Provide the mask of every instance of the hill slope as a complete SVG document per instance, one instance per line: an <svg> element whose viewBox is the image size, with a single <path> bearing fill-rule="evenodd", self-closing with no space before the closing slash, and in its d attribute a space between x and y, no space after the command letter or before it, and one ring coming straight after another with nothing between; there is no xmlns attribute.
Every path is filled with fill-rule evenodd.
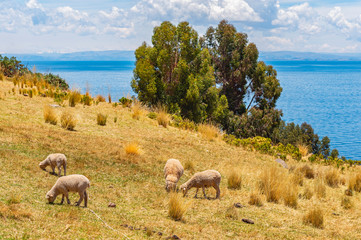
<svg viewBox="0 0 361 240"><path fill-rule="evenodd" d="M265 169L275 166L283 175L289 175L270 156L228 145L220 139L211 142L197 133L172 127L163 128L144 114L137 120L133 119L131 109L119 106L115 107L107 103L85 107L79 104L74 108L67 107L55 108L58 114L64 111L71 111L77 116L78 122L74 132L65 130L58 125L51 125L44 122L43 115L43 105L53 104L53 99L36 96L32 98L12 93L12 82L0 81L0 238L20 238L43 239L58 238L60 233L62 239L125 239L124 235L131 239L158 238L157 232L163 233L163 238L175 234L183 239L300 239L310 238L327 239L333 238L348 239L361 239L361 227L358 222L361 215L360 194L351 197L356 206L350 210L344 210L340 204L346 186L335 188L326 187L326 197L321 199L314 196L309 200L300 198L296 209L284 205L281 200L278 204L265 202L265 195L261 196L264 206L258 207L248 204L250 195L257 190L258 175ZM174 221L168 215L168 202L169 196L164 189L163 166L168 158L178 158L183 164L188 160L194 163L195 172L210 169L217 169L222 175L220 200L208 200L201 197L193 200L194 188L184 200L189 207L182 221ZM51 205L46 203L45 195L58 178L41 170L38 165L49 153L63 152L68 158L68 174L82 174L88 177L91 182L89 193L88 209L65 205ZM324 229L318 229L302 223L303 215L314 205L320 206L323 210L325 220ZM239 191L227 189L227 178L233 169L242 174L242 187ZM137 142L141 151L140 155L128 156L123 147L130 142ZM227 210L237 201L246 207L234 210L239 216L239 220L226 217ZM108 114L107 126L96 125L96 113ZM315 179L303 179L303 186L298 187L298 191L301 195L307 186L313 189ZM194 171L186 170L178 185L183 183L192 175ZM241 222L242 218L252 219L256 224L252 225ZM312 166L320 175L325 168L317 165ZM358 170L353 168L341 175L341 179L347 177L349 173ZM71 193L70 198L73 204L78 198L77 194ZM208 189L207 194L213 198L216 192L212 189ZM116 203L117 208L107 208L110 202ZM91 210L113 228L107 227ZM125 228L124 224L129 225L139 230ZM298 165L290 160L289 165ZM60 195L55 202L60 203ZM143 231L144 227L152 231Z"/></svg>

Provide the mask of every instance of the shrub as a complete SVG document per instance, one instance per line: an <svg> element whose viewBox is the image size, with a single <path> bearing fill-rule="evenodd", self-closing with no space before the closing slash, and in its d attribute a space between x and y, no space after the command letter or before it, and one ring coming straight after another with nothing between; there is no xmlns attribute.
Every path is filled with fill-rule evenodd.
<svg viewBox="0 0 361 240"><path fill-rule="evenodd" d="M125 97L121 97L123 98L119 99L119 101L122 105L124 107L130 107L133 101L131 101L133 100Z"/></svg>
<svg viewBox="0 0 361 240"><path fill-rule="evenodd" d="M251 193L250 198L248 203L251 205L254 205L259 207L264 205L263 204L260 196L258 195L260 194L255 193Z"/></svg>
<svg viewBox="0 0 361 240"><path fill-rule="evenodd" d="M198 127L197 126L194 122L188 119L184 119L184 121L181 116L176 115L172 115L173 122L172 123L173 126L186 130L189 130L196 131Z"/></svg>
<svg viewBox="0 0 361 240"><path fill-rule="evenodd" d="M57 124L57 117L55 112L54 109L49 106L45 106L43 112L45 122L48 123L55 125Z"/></svg>
<svg viewBox="0 0 361 240"><path fill-rule="evenodd" d="M170 217L176 221L182 220L183 216L187 209L187 207L185 203L181 201L184 200L176 193L171 193L170 195L169 202L169 206L168 213Z"/></svg>
<svg viewBox="0 0 361 240"><path fill-rule="evenodd" d="M304 198L308 200L312 198L313 194L313 191L309 188L311 187L307 186L304 188L304 191L302 195L303 197Z"/></svg>
<svg viewBox="0 0 361 240"><path fill-rule="evenodd" d="M354 191L361 192L361 171L357 172L359 173L354 174L349 177L348 188L349 189Z"/></svg>
<svg viewBox="0 0 361 240"><path fill-rule="evenodd" d="M305 177L309 179L313 179L315 175L314 170L308 165L306 164L300 169L302 173L303 173Z"/></svg>
<svg viewBox="0 0 361 240"><path fill-rule="evenodd" d="M151 119L157 119L157 113L153 112L151 112L146 115Z"/></svg>
<svg viewBox="0 0 361 240"><path fill-rule="evenodd" d="M106 125L107 117L109 116L105 115L101 114L102 113L98 113L97 116L97 124L101 126L105 126Z"/></svg>
<svg viewBox="0 0 361 240"><path fill-rule="evenodd" d="M210 124L202 124L198 125L198 132L200 132L202 136L211 141L212 141L218 137L220 135L219 130L217 127Z"/></svg>
<svg viewBox="0 0 361 240"><path fill-rule="evenodd" d="M192 161L188 159L188 160L185 161L184 165L184 169L187 170L194 171L195 169L193 161Z"/></svg>
<svg viewBox="0 0 361 240"><path fill-rule="evenodd" d="M328 186L333 187L338 187L338 185L340 182L340 176L338 170L332 167L331 167L326 171L325 176L325 180Z"/></svg>
<svg viewBox="0 0 361 240"><path fill-rule="evenodd" d="M124 149L126 153L126 154L131 155L139 155L140 153L139 147L137 143L133 142L132 143L126 144L124 148Z"/></svg>
<svg viewBox="0 0 361 240"><path fill-rule="evenodd" d="M277 168L277 167L273 166L271 168L267 168L263 170L259 177L259 181L258 185L259 189L262 193L266 195L266 200L269 202L273 202L278 203L278 202L282 196L281 195L281 186L284 181L283 182L284 177L282 172Z"/></svg>
<svg viewBox="0 0 361 240"><path fill-rule="evenodd" d="M87 91L85 95L84 94L81 101L84 105L88 106L91 106L93 101L93 100L89 92Z"/></svg>
<svg viewBox="0 0 361 240"><path fill-rule="evenodd" d="M69 95L69 106L71 107L75 107L77 103L81 102L82 97L79 91L71 91Z"/></svg>
<svg viewBox="0 0 361 240"><path fill-rule="evenodd" d="M169 118L167 113L165 112L167 111L161 110L158 113L157 120L158 124L166 128L169 123Z"/></svg>
<svg viewBox="0 0 361 240"><path fill-rule="evenodd" d="M285 205L293 208L297 208L298 202L298 191L297 186L296 186L291 182L287 182L282 188L282 194L284 202Z"/></svg>
<svg viewBox="0 0 361 240"><path fill-rule="evenodd" d="M231 206L227 209L225 213L225 217L233 220L238 220L239 218L239 214L236 208L233 205Z"/></svg>
<svg viewBox="0 0 361 240"><path fill-rule="evenodd" d="M116 123L118 119L117 117L114 117L114 123Z"/></svg>
<svg viewBox="0 0 361 240"><path fill-rule="evenodd" d="M303 218L304 225L305 224L309 224L313 226L314 227L319 228L323 228L324 222L324 218L323 213L321 209L317 207L313 207Z"/></svg>
<svg viewBox="0 0 361 240"><path fill-rule="evenodd" d="M326 196L326 187L323 180L319 178L315 180L314 185L314 192L315 192L317 197L320 198L325 198Z"/></svg>
<svg viewBox="0 0 361 240"><path fill-rule="evenodd" d="M138 120L139 120L142 113L142 111L141 104L138 102L134 102L133 106L132 107L133 115L132 113L132 118Z"/></svg>
<svg viewBox="0 0 361 240"><path fill-rule="evenodd" d="M96 100L96 102L106 102L105 98L101 95L97 95Z"/></svg>
<svg viewBox="0 0 361 240"><path fill-rule="evenodd" d="M241 187L242 182L242 178L238 171L233 170L229 176L228 179L227 184L228 182L228 188L231 189L240 189Z"/></svg>
<svg viewBox="0 0 361 240"><path fill-rule="evenodd" d="M346 196L343 196L341 199L341 206L345 209L350 209L354 207L354 205L350 197Z"/></svg>
<svg viewBox="0 0 361 240"><path fill-rule="evenodd" d="M70 112L64 111L62 114L60 119L61 125L64 129L70 130L74 130L75 127L77 122L75 118Z"/></svg>

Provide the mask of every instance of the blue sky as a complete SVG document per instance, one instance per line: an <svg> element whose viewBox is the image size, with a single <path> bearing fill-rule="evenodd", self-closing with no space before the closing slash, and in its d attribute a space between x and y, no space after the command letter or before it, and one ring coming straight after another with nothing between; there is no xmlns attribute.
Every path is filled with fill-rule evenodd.
<svg viewBox="0 0 361 240"><path fill-rule="evenodd" d="M361 0L348 0L344 1L336 0L303 1L293 0L148 0L58 0L0 0L0 53L19 53L66 52L112 50L133 50L144 41L150 43L153 28L166 20L170 21L176 24L182 21L188 21L200 34L204 34L207 28L211 25L216 26L220 20L226 19L236 26L239 31L247 33L250 41L255 43L260 51L293 51L332 52L354 52L361 53Z"/></svg>

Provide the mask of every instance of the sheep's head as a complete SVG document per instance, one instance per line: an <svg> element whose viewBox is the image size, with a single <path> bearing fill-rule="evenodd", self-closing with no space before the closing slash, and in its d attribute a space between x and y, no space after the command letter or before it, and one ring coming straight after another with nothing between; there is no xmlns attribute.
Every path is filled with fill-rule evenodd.
<svg viewBox="0 0 361 240"><path fill-rule="evenodd" d="M55 199L54 195L48 192L46 195L46 200L47 198L48 202L52 204L55 200Z"/></svg>
<svg viewBox="0 0 361 240"><path fill-rule="evenodd" d="M165 188L167 192L173 191L176 190L176 183L170 181L166 181L166 187Z"/></svg>
<svg viewBox="0 0 361 240"><path fill-rule="evenodd" d="M45 169L47 165L47 161L45 160L41 162L40 162L39 166L42 170L46 170Z"/></svg>
<svg viewBox="0 0 361 240"><path fill-rule="evenodd" d="M180 187L181 192L182 190L183 196L185 196L187 192L187 188L185 184L182 184Z"/></svg>

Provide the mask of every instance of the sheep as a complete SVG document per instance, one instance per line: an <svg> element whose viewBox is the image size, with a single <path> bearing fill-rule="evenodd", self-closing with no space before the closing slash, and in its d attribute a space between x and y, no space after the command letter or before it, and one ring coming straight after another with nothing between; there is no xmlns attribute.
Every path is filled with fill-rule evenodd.
<svg viewBox="0 0 361 240"><path fill-rule="evenodd" d="M185 183L180 186L180 188L183 192L183 197L185 197L189 189L193 188L193 187L197 188L194 198L197 198L198 188L202 188L204 195L205 198L207 198L205 191L205 188L211 187L215 188L216 192L216 199L220 197L220 189L219 187L221 179L221 176L219 172L215 170L207 170L205 171L196 173Z"/></svg>
<svg viewBox="0 0 361 240"><path fill-rule="evenodd" d="M67 159L65 155L60 153L54 153L56 154L52 154L48 155L46 159L42 161L39 165L41 169L46 170L44 169L48 166L51 166L52 170L53 170L52 173L55 174L55 167L59 168L58 169L58 175L60 178L61 174L61 166L63 166L64 172L64 176L66 175L66 171Z"/></svg>
<svg viewBox="0 0 361 240"><path fill-rule="evenodd" d="M70 205L70 201L68 197L68 192L78 192L80 196L79 200L76 204L78 207L83 200L84 198L84 207L87 207L88 195L86 191L87 188L90 187L90 181L85 176L77 174L73 174L75 175L70 175L61 177L59 178L51 189L46 195L46 198L50 204L54 204L53 203L59 194L62 194L62 199L60 204L63 204L64 200L64 196L66 197L68 205L69 203Z"/></svg>
<svg viewBox="0 0 361 240"><path fill-rule="evenodd" d="M184 173L184 169L182 165L179 160L175 159L168 159L166 163L164 169L164 175L166 183L166 184L165 188L167 192L171 191L176 189L176 185L180 178L183 174Z"/></svg>

